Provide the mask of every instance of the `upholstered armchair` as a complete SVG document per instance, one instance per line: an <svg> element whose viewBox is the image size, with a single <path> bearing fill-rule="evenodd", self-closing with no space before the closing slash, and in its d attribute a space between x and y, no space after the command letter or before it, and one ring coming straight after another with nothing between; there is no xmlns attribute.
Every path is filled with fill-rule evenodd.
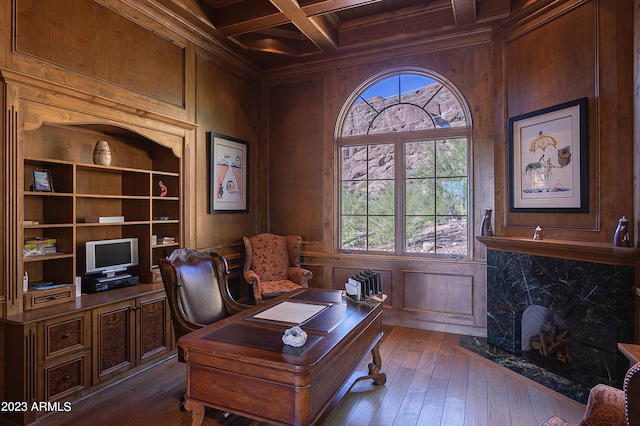
<svg viewBox="0 0 640 426"><path fill-rule="evenodd" d="M302 287L307 288L308 282L312 277L312 273L300 267L300 256L302 241L301 236L281 236L268 233L264 233L249 238L243 237L245 252L244 277L247 283L252 285L256 304L260 303L265 299L274 297Z"/></svg>
<svg viewBox="0 0 640 426"><path fill-rule="evenodd" d="M628 370L624 382L622 390L603 384L598 384L591 389L583 418L577 426L631 426L640 425L640 373L640 363L637 363ZM555 416L553 416L545 421L542 426L572 426L572 425Z"/></svg>

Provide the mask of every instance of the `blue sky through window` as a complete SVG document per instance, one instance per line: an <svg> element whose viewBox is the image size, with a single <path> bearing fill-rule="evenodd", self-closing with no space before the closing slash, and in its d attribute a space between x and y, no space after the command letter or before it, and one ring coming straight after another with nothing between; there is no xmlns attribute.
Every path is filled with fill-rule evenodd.
<svg viewBox="0 0 640 426"><path fill-rule="evenodd" d="M361 98L357 99L355 103L362 102L362 99L368 100L376 96L387 98L393 96L397 97L398 93L402 94L415 91L435 82L434 80L421 75L407 74L403 74L398 76L398 75L379 81L362 93Z"/></svg>

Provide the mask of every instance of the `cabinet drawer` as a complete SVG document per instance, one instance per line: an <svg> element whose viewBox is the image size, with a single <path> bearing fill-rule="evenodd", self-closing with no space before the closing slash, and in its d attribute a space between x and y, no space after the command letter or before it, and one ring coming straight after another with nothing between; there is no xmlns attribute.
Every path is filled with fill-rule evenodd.
<svg viewBox="0 0 640 426"><path fill-rule="evenodd" d="M90 347L90 316L89 312L80 312L74 314L49 320L39 324L39 336L43 350L39 355L38 362L44 362L52 358L69 352L83 350Z"/></svg>
<svg viewBox="0 0 640 426"><path fill-rule="evenodd" d="M90 352L87 351L69 359L52 365L45 364L45 366L38 369L39 397L41 401L53 401L65 398L72 394L80 391L86 388L90 385Z"/></svg>
<svg viewBox="0 0 640 426"><path fill-rule="evenodd" d="M24 294L24 310L29 310L68 302L75 299L75 285L65 285L67 286L44 290L30 291Z"/></svg>

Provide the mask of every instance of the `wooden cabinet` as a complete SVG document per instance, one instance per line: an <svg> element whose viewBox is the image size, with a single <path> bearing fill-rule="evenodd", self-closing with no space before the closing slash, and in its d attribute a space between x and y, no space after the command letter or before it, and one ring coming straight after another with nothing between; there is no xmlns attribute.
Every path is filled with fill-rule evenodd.
<svg viewBox="0 0 640 426"><path fill-rule="evenodd" d="M57 401L91 386L91 369L90 352L91 348L90 335L90 316L88 312L83 311L38 322L37 327L37 365L36 394L39 401Z"/></svg>
<svg viewBox="0 0 640 426"><path fill-rule="evenodd" d="M166 296L162 294L153 294L104 306L93 311L94 335L94 384L102 381L156 357L169 353L171 345L169 314L167 309Z"/></svg>
<svg viewBox="0 0 640 426"><path fill-rule="evenodd" d="M60 302L59 298L41 298L34 287L43 283L74 284L76 276L83 276L85 272L85 245L86 241L126 238L138 238L139 265L130 268L129 273L139 276L141 282L155 282L153 267L158 258L168 254L181 243L180 162L172 151L136 134L123 129L108 127L43 125L36 130L25 133L23 179L23 237L25 244L23 268L29 281L29 288L24 297L24 311ZM97 140L107 140L112 152L112 163L108 166L93 164L93 150ZM35 190L35 175L42 172L50 179L43 192ZM121 216L125 219L117 223L94 223L87 218ZM55 246L42 248L38 241L47 241L42 246Z"/></svg>
<svg viewBox="0 0 640 426"><path fill-rule="evenodd" d="M51 306L0 319L7 340L13 343L4 347L6 367L5 382L5 401L25 401L29 405L46 401L67 403L75 400L91 392L93 388L119 380L130 372L144 368L170 354L174 348L170 327L170 316L162 284L145 284L84 296L71 303ZM7 420L17 424L31 424L43 413L30 410L24 412L9 413Z"/></svg>
<svg viewBox="0 0 640 426"><path fill-rule="evenodd" d="M2 252L4 256L3 285L0 291L0 334L3 338L3 400L22 401L28 404L58 401L68 403L151 365L175 351L163 286L157 279L155 262L184 243L183 155L194 137L195 124L185 121L184 115L153 112L131 105L129 92L126 103L115 103L107 97L84 96L89 92L75 92L70 85L59 86L45 79L34 79L21 72L14 72L4 68L2 72L3 94L0 98L5 109L3 201L5 224ZM76 297L76 278L85 275L86 241L138 238L138 264L127 271L139 277L138 285ZM98 141L107 141L111 151L111 165L94 164L93 151ZM8 413L8 421L17 424L31 424L46 412L29 411ZM96 223L86 220L91 216L124 216L120 223ZM39 286L46 283L61 284L55 288ZM28 253L37 241L36 248L49 248ZM162 244L164 237L171 237L171 243Z"/></svg>

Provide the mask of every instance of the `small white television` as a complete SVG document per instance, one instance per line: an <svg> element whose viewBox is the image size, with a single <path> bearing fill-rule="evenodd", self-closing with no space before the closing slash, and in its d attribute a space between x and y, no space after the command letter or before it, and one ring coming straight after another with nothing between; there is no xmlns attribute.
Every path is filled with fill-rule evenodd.
<svg viewBox="0 0 640 426"><path fill-rule="evenodd" d="M91 241L86 242L85 246L86 250L86 266L85 271L87 275L96 274L106 275L108 277L115 276L117 273L126 271L128 267L138 265L138 238L123 238L118 239Z"/></svg>

